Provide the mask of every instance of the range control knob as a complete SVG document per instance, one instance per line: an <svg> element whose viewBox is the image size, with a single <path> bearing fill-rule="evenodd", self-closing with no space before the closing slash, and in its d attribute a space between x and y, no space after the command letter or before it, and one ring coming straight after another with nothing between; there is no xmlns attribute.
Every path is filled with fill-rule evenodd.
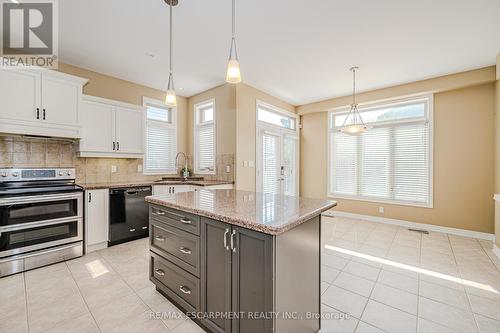
<svg viewBox="0 0 500 333"><path fill-rule="evenodd" d="M59 171L58 175L61 176L63 176L63 172L61 171Z"/></svg>
<svg viewBox="0 0 500 333"><path fill-rule="evenodd" d="M71 174L71 171L67 171L67 175L70 176L71 176L72 172Z"/></svg>
<svg viewBox="0 0 500 333"><path fill-rule="evenodd" d="M18 177L19 175L19 173L17 172L13 172L12 175L14 177Z"/></svg>
<svg viewBox="0 0 500 333"><path fill-rule="evenodd" d="M7 177L7 173L6 172L2 172L0 175L2 177Z"/></svg>

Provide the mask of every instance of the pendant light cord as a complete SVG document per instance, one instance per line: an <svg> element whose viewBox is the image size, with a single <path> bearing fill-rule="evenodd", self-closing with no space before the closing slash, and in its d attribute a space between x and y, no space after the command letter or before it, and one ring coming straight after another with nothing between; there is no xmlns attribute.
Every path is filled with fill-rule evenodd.
<svg viewBox="0 0 500 333"><path fill-rule="evenodd" d="M172 4L173 0L170 0L169 7L170 12L169 13L170 18L169 23L169 53L169 74L168 89L174 90L173 75L172 76L173 68L173 39L172 30L173 23Z"/></svg>
<svg viewBox="0 0 500 333"><path fill-rule="evenodd" d="M238 57L237 50L235 36L235 0L232 0L232 36L230 50L229 60L232 60L233 58L233 48L234 50L234 59L238 61Z"/></svg>
<svg viewBox="0 0 500 333"><path fill-rule="evenodd" d="M363 120L357 108L356 97L356 73L357 67L353 67L350 69L353 73L353 102L352 102L350 110L345 119L341 127L345 127L348 120L352 113L352 115L353 123L350 125L358 125L358 122L365 127L366 127L366 125Z"/></svg>

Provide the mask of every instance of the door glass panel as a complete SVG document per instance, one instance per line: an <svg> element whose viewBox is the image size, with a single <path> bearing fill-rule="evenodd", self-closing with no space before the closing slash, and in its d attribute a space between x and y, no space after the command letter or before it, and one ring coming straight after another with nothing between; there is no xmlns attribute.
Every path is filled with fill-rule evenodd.
<svg viewBox="0 0 500 333"><path fill-rule="evenodd" d="M291 135L285 134L283 137L283 168L281 172L283 179L283 191L285 195L297 195L297 188L296 183L297 177L296 173L297 157L297 139L295 135Z"/></svg>
<svg viewBox="0 0 500 333"><path fill-rule="evenodd" d="M18 204L0 207L0 214L1 220L0 225L4 226L37 221L54 219L68 217L72 217L77 215L77 199L69 199L67 200L60 200L56 201Z"/></svg>
<svg viewBox="0 0 500 333"><path fill-rule="evenodd" d="M265 133L265 131L262 135L262 191L265 193L270 193L279 194L278 169L279 164L280 166L279 145L279 137L273 134Z"/></svg>

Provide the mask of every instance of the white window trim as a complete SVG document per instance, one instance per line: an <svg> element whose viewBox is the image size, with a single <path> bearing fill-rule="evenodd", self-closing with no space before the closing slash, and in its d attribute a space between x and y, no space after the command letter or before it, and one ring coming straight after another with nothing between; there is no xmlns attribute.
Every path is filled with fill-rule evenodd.
<svg viewBox="0 0 500 333"><path fill-rule="evenodd" d="M407 103L412 101L427 100L427 118L429 129L429 159L428 163L429 177L429 202L425 203L393 200L387 200L380 198L374 198L335 194L330 191L331 177L331 147L330 136L331 132L335 130L331 128L331 120L332 114L340 114L348 112L351 107L347 106L331 109L328 111L327 132L327 179L326 194L328 198L337 199L343 199L366 202L380 203L405 206L428 208L434 208L434 191L433 187L434 161L434 94L426 94L417 96L402 98L398 98L376 102L359 104L358 108L360 112L364 111L368 109ZM380 126L391 125L404 122L405 123L411 122L411 117L407 120L401 120L381 122L375 126Z"/></svg>
<svg viewBox="0 0 500 333"><path fill-rule="evenodd" d="M149 121L147 117L147 105L149 104L156 105L162 107L166 107L166 105L163 101L143 96L142 100L145 112L144 119L144 127L143 134L144 132L143 141L143 146L147 149L147 127ZM164 171L148 171L146 168L146 153L143 159L143 175L175 175L178 173L176 169ZM175 151L177 155L178 149L178 131L177 112L177 108L172 108L172 114L171 112L172 120L171 125L174 129L175 143Z"/></svg>
<svg viewBox="0 0 500 333"><path fill-rule="evenodd" d="M198 103L194 104L193 109L193 124L194 132L193 130L194 145L194 149L193 164L194 174L212 175L216 175L217 171L217 116L216 99L212 98ZM197 137L198 117L197 110L199 107L211 103L212 103L214 112L213 113L214 139L214 170L198 170L198 153L199 147Z"/></svg>
<svg viewBox="0 0 500 333"><path fill-rule="evenodd" d="M262 150L261 133L262 131L277 132L281 134L284 133L291 133L296 135L297 145L296 168L296 188L297 196L301 195L300 194L300 141L300 116L297 114L270 104L256 98L255 112L256 130L256 145L255 178L257 192L262 192L262 181L259 179L262 172ZM295 119L295 129L286 128L258 120L258 114L259 106L263 106L277 113L279 113Z"/></svg>

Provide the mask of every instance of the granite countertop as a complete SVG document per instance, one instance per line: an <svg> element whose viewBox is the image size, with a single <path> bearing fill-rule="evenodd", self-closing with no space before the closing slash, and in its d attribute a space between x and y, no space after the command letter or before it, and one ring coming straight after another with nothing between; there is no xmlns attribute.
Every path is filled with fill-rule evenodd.
<svg viewBox="0 0 500 333"><path fill-rule="evenodd" d="M150 203L180 210L236 225L268 234L279 235L299 225L329 209L338 205L335 201L269 194L235 190L202 190L198 191L149 196L145 200Z"/></svg>
<svg viewBox="0 0 500 333"><path fill-rule="evenodd" d="M233 181L205 180L190 180L186 181L172 180L164 180L160 181L151 181L129 182L123 182L89 183L79 183L77 184L86 190L90 190L112 188L118 188L140 186L165 185L186 185L207 186L229 184L233 184Z"/></svg>

